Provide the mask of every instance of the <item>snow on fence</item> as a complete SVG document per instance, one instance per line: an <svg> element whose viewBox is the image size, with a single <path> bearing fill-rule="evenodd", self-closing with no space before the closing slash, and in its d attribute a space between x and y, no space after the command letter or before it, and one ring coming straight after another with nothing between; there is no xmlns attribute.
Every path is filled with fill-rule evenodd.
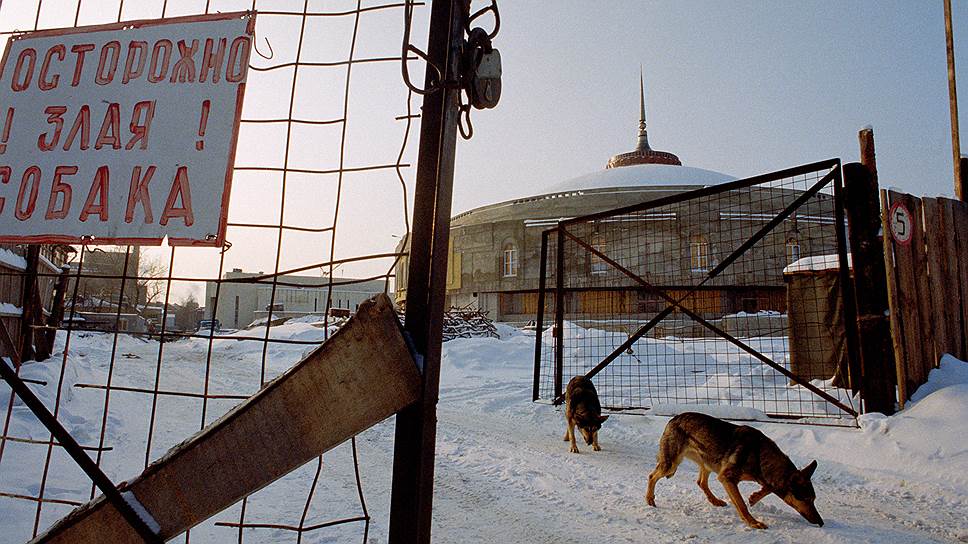
<svg viewBox="0 0 968 544"><path fill-rule="evenodd" d="M75 246L63 319L57 331L53 357L44 362L25 361L17 371L108 477L115 483L135 477L152 462L256 392L335 332L329 313L339 290L377 280L388 290L399 255L392 251L393 235L408 235L407 185L415 155L414 134L420 118L416 96L401 79L401 32L406 16L426 30L426 4L387 1L326 3L231 0L192 3L163 0L106 3L87 0L0 2L0 38L18 32L246 10L258 12L233 170L225 244L219 248L98 246L96 239ZM370 527L356 439L327 453L325 464L321 456L189 530L184 539L191 542L366 541ZM0 543L25 542L76 508L98 495L94 485L4 383L0 386ZM201 317L187 297L204 287L204 317L265 310L270 314L263 326L231 333L218 332L213 318L207 330L193 330ZM300 289L323 291L317 310L324 315L322 328L302 323L271 326L274 313L299 301L285 298ZM84 297L101 300L108 330L77 330ZM139 314L154 324L150 333L134 337L124 332L125 315ZM258 287L260 307L246 309L236 286ZM110 51L88 55L87 70L110 58ZM36 275L44 281L55 281L57 273L42 264ZM21 263L6 249L0 255L0 266ZM408 66L413 80L422 79L423 61ZM2 281L19 282L23 271L13 270ZM9 299L2 309L23 308L19 298ZM193 51L190 38L173 56ZM250 273L229 277L235 267ZM17 285L10 285L10 295L19 297ZM103 121L90 115L96 131ZM104 252L121 257L107 262ZM50 69L59 67L56 53Z"/></svg>
<svg viewBox="0 0 968 544"><path fill-rule="evenodd" d="M882 190L881 201L890 319L891 337L895 353L898 403L902 407L920 385L926 383L930 370L938 367L941 356L947 353L965 361L968 352L968 221L968 203L945 198L919 198L892 190Z"/></svg>

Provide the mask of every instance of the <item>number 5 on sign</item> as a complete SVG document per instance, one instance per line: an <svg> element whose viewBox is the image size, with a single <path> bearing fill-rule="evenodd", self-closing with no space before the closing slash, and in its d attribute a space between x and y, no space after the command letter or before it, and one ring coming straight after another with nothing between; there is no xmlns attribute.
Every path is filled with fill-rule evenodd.
<svg viewBox="0 0 968 544"><path fill-rule="evenodd" d="M890 207L888 219L891 233L894 240L899 243L905 245L910 243L913 234L914 224L913 217L910 211L900 202L896 202Z"/></svg>

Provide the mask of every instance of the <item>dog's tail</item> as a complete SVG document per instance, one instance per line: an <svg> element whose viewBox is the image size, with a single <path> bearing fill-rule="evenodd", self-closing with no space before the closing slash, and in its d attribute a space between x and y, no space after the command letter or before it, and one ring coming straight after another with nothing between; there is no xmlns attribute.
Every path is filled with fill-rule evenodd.
<svg viewBox="0 0 968 544"><path fill-rule="evenodd" d="M680 426L680 422L677 416L670 420L665 429L660 439L657 456L657 470L667 478L671 478L675 473L683 455L684 446L688 443L688 435Z"/></svg>

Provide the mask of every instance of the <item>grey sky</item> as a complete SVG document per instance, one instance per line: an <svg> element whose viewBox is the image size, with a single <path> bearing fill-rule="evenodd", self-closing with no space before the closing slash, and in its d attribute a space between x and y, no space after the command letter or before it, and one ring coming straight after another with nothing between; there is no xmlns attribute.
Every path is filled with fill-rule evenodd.
<svg viewBox="0 0 968 544"><path fill-rule="evenodd" d="M503 97L497 109L473 112L475 138L458 144L453 212L545 191L563 180L601 170L610 156L634 148L637 125L639 66L644 70L650 143L656 149L677 153L684 164L744 177L831 157L858 160L857 130L868 124L874 126L881 182L915 194L948 195L953 193L942 1L938 0L894 1L617 1L605 2L501 0L502 28L496 42L504 62ZM285 221L305 227L337 226L336 258L391 251L404 229L402 189L393 169L344 174L338 215L335 204L337 176L288 175ZM397 63L354 64L347 108L345 167L395 163L405 129L406 97ZM300 69L294 118L331 119L342 115L345 66ZM281 175L236 172L229 218L230 222L279 222ZM294 128L289 168L339 168L341 124ZM399 55L403 19L398 9L369 11L360 18L355 58ZM250 72L243 118L286 117L291 71ZM272 271L275 265L276 232L229 229L225 268ZM323 17L308 23L303 60L338 61L347 58L354 17ZM285 125L249 125L241 131L236 165L281 165L284 158ZM269 38L276 56L271 61L253 57L256 67L294 60L300 18L261 17L256 32L260 50ZM329 259L329 234L289 233L285 236L279 269L293 268ZM194 277L214 277L218 270L218 251L208 249L178 249L174 273ZM37 0L4 0L0 6L0 31L32 28ZM953 0L957 62L960 75L968 68L968 0ZM84 0L80 24L112 22L118 18L118 0ZM40 27L71 26L75 0L45 0ZM122 18L157 17L161 12L161 0L125 2ZM207 4L201 0L168 0L168 16L199 13ZM361 276L386 272L388 261L344 266L338 274ZM353 10L356 0L313 0L309 10ZM247 10L252 0L212 0L211 11ZM418 9L413 42L425 45L427 6ZM259 0L258 9L302 9L298 0ZM968 79L961 77L962 125L968 134ZM415 165L417 136L413 130L403 161ZM174 299L201 286L185 283L173 285ZM404 171L412 197L412 167ZM152 251L167 263L167 249ZM420 81L418 63L412 63L416 81ZM412 110L419 111L419 97L413 97ZM367 0L364 7L387 3Z"/></svg>
<svg viewBox="0 0 968 544"><path fill-rule="evenodd" d="M504 61L504 96L497 110L474 113L475 138L459 147L455 211L540 191L558 180L602 169L610 155L634 148L638 111L638 73L640 63L645 73L650 142L654 148L676 153L685 164L743 177L835 156L847 161L858 159L857 131L868 123L874 127L881 182L919 195L953 194L942 1L834 1L732 2L710 1L582 2L568 0L549 3L501 1L502 27L497 43ZM954 0L956 60L960 75L968 66L968 1ZM968 80L961 78L961 126L968 127Z"/></svg>

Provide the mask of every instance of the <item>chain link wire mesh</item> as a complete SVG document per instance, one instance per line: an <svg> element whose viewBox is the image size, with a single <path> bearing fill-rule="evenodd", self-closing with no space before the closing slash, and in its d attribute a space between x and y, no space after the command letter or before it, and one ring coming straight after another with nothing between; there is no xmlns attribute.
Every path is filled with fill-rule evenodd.
<svg viewBox="0 0 968 544"><path fill-rule="evenodd" d="M847 258L838 162L826 162L686 193L687 188L664 187L653 202L565 221L546 233L542 324L536 356L535 399L558 400L571 376L591 374L603 404L615 409L648 408L661 414L668 406L728 405L721 413L738 418L756 417L756 413L795 418L850 418L856 398L850 390L842 263Z"/></svg>
<svg viewBox="0 0 968 544"><path fill-rule="evenodd" d="M325 340L340 325L340 310L352 310L360 292L390 292L394 266L402 254L393 252L394 236L409 234L407 183L416 149L411 143L419 121L414 94L401 79L401 45L405 16L412 17L412 37L427 36L424 3L351 0L126 1L96 0L0 0L0 38L24 31L244 10L256 11L255 53L251 56L234 173L225 246L219 249L77 246L71 262L65 321L58 331L53 357L43 362L26 362L18 371L115 483L134 476L173 446L221 416ZM367 448L354 439L189 531L184 542L303 542L367 540L371 523L359 463ZM2 542L24 542L96 495L95 488L4 384L0 386L0 521ZM314 319L303 319L296 334L280 334L276 325L294 315L284 310L305 299L312 292ZM239 286L259 290L255 324L239 321ZM183 322L196 323L199 315L177 316L204 287L205 320L197 332ZM151 329L132 334L150 306L158 310ZM107 316L97 327L81 326L83 315ZM411 63L412 78L422 77L422 63ZM56 279L57 271L46 270L39 277ZM230 322L215 323L230 308Z"/></svg>

